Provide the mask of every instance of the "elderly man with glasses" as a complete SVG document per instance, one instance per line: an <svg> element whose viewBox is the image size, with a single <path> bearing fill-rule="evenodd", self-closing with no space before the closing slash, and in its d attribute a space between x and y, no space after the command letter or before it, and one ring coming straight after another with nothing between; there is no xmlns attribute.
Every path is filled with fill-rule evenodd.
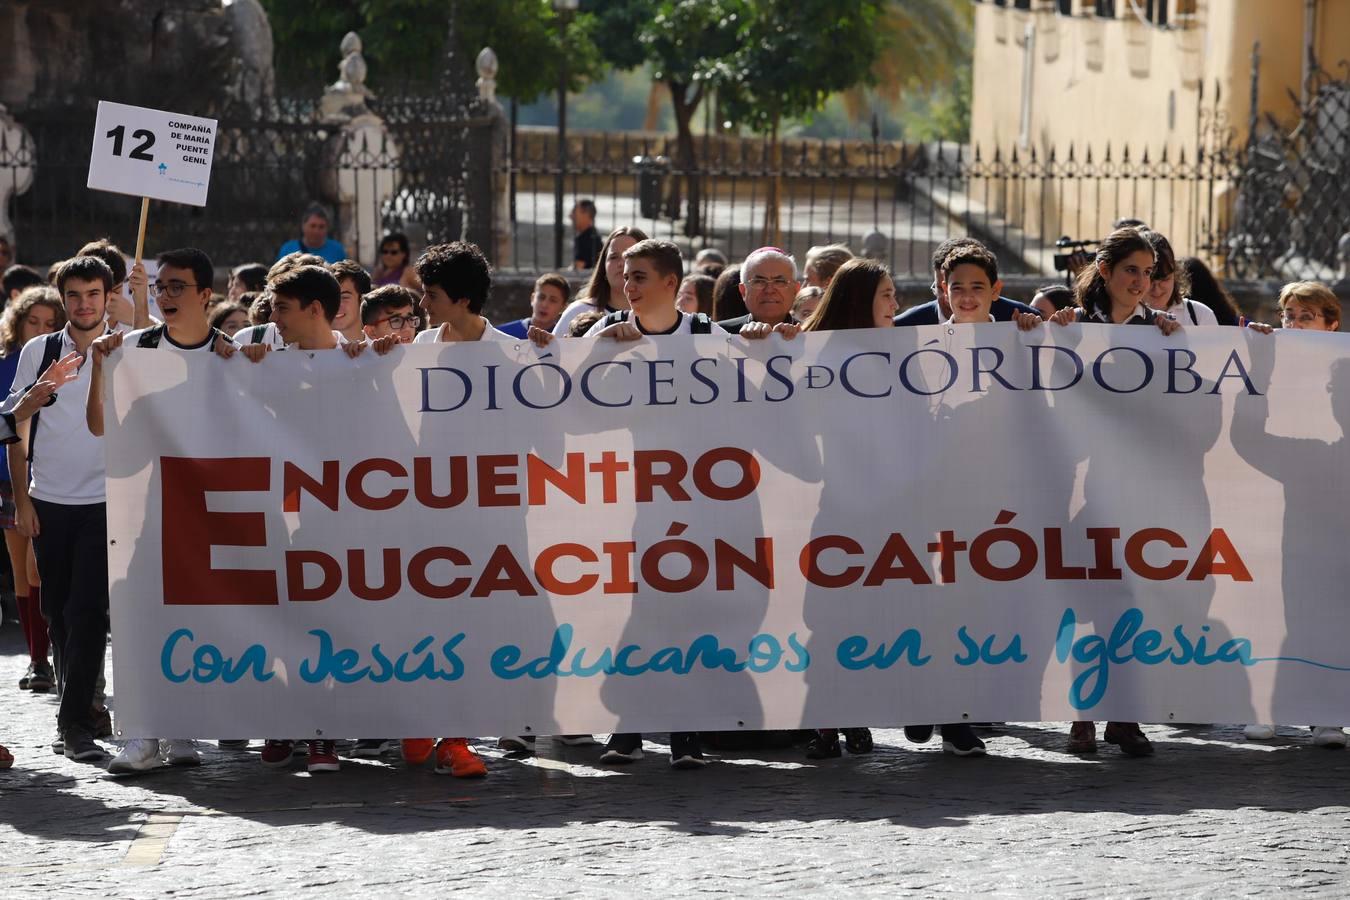
<svg viewBox="0 0 1350 900"><path fill-rule="evenodd" d="M790 313L796 296L800 287L796 263L793 257L783 250L775 247L762 247L750 253L742 265L740 290L748 311L747 315L719 322L719 326L729 333L738 334L749 323L758 322L773 326L784 324L797 324Z"/></svg>

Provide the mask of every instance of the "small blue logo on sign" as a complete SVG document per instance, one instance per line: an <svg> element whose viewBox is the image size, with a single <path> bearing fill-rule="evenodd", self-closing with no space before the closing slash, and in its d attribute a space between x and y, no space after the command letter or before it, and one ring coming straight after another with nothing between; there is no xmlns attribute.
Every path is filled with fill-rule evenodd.
<svg viewBox="0 0 1350 900"><path fill-rule="evenodd" d="M158 172L160 176L164 176L167 172L167 165L161 162L158 167Z"/></svg>

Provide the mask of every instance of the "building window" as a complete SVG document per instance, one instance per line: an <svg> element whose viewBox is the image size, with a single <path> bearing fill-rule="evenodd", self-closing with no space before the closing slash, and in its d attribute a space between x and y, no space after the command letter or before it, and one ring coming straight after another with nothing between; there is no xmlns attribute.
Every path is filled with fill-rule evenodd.
<svg viewBox="0 0 1350 900"><path fill-rule="evenodd" d="M1055 0L1057 10L1060 15L1069 16L1073 15L1073 4L1074 0Z"/></svg>
<svg viewBox="0 0 1350 900"><path fill-rule="evenodd" d="M1168 0L1146 0L1146 4L1145 13L1148 20L1155 25L1160 26L1166 26L1168 22Z"/></svg>
<svg viewBox="0 0 1350 900"><path fill-rule="evenodd" d="M1097 16L1105 18L1116 18L1115 0L1095 0L1095 12Z"/></svg>

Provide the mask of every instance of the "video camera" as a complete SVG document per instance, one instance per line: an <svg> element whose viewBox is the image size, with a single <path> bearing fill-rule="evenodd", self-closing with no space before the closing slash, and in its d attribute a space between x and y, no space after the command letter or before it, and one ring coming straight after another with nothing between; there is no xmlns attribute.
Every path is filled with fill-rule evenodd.
<svg viewBox="0 0 1350 900"><path fill-rule="evenodd" d="M1071 251L1066 253L1056 253L1053 258L1054 267L1057 271L1068 272L1070 268L1071 257L1081 254L1088 248L1099 244L1100 240L1074 240L1065 235L1055 240L1055 247L1058 249Z"/></svg>

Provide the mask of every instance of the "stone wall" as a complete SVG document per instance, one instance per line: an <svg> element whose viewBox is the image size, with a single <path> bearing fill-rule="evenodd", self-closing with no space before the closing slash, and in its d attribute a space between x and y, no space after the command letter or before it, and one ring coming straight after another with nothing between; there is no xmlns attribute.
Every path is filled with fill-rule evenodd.
<svg viewBox="0 0 1350 900"><path fill-rule="evenodd" d="M109 0L14 0L0 5L0 101L19 117L44 110L92 106L95 100L104 99L215 116L260 105L273 97L272 36L266 14L256 0Z"/></svg>

